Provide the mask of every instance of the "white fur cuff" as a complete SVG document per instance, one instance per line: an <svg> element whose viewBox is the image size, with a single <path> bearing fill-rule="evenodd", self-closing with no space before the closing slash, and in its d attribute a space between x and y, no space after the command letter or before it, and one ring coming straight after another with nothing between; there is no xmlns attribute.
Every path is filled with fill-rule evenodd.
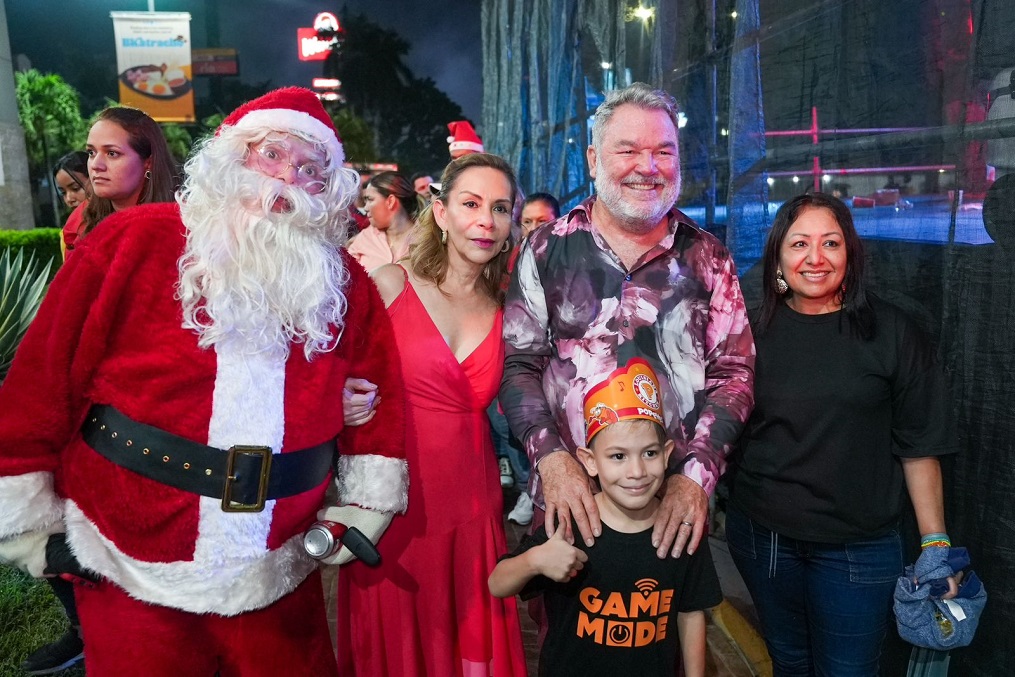
<svg viewBox="0 0 1015 677"><path fill-rule="evenodd" d="M408 497L408 469L405 460L374 455L343 455L339 457L337 483L340 505L356 504L361 507L381 512L404 513L407 507Z"/></svg>
<svg viewBox="0 0 1015 677"><path fill-rule="evenodd" d="M53 473L40 471L18 475L0 477L0 539L30 531L61 531L62 529L50 529L51 526L62 521L63 517L62 501L56 495L53 488Z"/></svg>

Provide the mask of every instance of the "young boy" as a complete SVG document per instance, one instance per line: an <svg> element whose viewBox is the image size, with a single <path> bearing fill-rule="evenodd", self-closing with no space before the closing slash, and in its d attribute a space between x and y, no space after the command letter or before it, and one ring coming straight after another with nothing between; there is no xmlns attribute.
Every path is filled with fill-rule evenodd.
<svg viewBox="0 0 1015 677"><path fill-rule="evenodd" d="M708 546L676 559L658 559L650 539L668 458L674 445L664 431L658 379L647 362L636 358L614 372L585 396L586 446L578 449L578 456L591 477L597 477L601 491L595 496L604 531L591 548L579 540L577 548L566 541L562 524L549 538L543 527L521 544L515 552L500 561L488 580L491 593L501 598L520 593L525 600L543 594L549 627L540 657L540 675L676 675L678 645L687 677L703 677L705 662L705 618L702 610L720 604L722 596Z"/></svg>

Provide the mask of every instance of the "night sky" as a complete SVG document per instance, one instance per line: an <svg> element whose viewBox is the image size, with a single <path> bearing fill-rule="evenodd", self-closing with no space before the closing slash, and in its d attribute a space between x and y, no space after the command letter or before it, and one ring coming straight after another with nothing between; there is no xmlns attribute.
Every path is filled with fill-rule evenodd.
<svg viewBox="0 0 1015 677"><path fill-rule="evenodd" d="M321 62L299 62L296 55L296 28L311 26L316 13L327 10L340 16L343 6L402 36L413 47L404 62L417 77L431 77L448 96L462 107L466 116L478 123L481 117L482 77L479 0L445 0L438 4L413 0L347 0L342 3L305 0L247 0L226 2L219 0L220 46L238 48L240 56L240 79L252 83L271 80L273 86L295 85L310 86L311 78L321 74ZM115 52L110 11L147 11L147 0L6 0L7 19L16 69L19 65L16 55L25 54L36 69L61 74L67 60L83 54L95 64L110 64L108 90L83 94L116 97ZM155 10L191 12L191 36L194 47L209 47L206 37L206 7L215 0L155 0ZM104 78L91 83L70 82L79 89L100 88Z"/></svg>

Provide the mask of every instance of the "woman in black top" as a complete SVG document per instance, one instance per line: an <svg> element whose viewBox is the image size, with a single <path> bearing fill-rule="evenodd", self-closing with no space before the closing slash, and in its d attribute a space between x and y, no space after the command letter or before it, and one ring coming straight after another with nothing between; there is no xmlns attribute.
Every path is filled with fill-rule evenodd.
<svg viewBox="0 0 1015 677"><path fill-rule="evenodd" d="M780 208L767 241L763 261L763 303L753 325L757 349L755 408L745 433L733 479L726 528L730 550L757 607L776 675L876 675L895 583L904 566L898 524L908 494L926 545L946 542L941 471L938 456L954 452L947 423L950 418L943 376L932 349L901 311L866 292L863 249L847 207L833 196L817 193L795 197Z"/></svg>

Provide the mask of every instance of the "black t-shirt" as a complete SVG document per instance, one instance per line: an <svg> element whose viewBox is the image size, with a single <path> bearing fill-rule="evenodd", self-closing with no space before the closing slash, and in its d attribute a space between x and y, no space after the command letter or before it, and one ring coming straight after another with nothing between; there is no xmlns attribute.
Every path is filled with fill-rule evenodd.
<svg viewBox="0 0 1015 677"><path fill-rule="evenodd" d="M548 633L541 652L539 672L540 676L580 675L584 677L626 675L674 675L679 644L676 621L677 613L702 610L718 605L723 598L706 538L694 554L660 560L651 544L651 529L636 533L618 533L604 523L602 534L591 548L578 541L578 545L590 558L578 576L563 585L540 575L531 579L520 594L526 599L543 594L548 620ZM548 540L542 527L534 534L526 538L511 556L515 556Z"/></svg>
<svg viewBox="0 0 1015 677"><path fill-rule="evenodd" d="M882 536L897 525L906 496L900 457L925 457L952 453L956 450L950 430L951 414L942 372L931 347L912 322L893 306L873 298L878 330L873 340L864 340L851 332L844 312L804 316L781 304L767 330L755 333L756 350L755 407L741 442L741 453L734 464L731 502L766 528L797 539L828 543L841 543Z"/></svg>

